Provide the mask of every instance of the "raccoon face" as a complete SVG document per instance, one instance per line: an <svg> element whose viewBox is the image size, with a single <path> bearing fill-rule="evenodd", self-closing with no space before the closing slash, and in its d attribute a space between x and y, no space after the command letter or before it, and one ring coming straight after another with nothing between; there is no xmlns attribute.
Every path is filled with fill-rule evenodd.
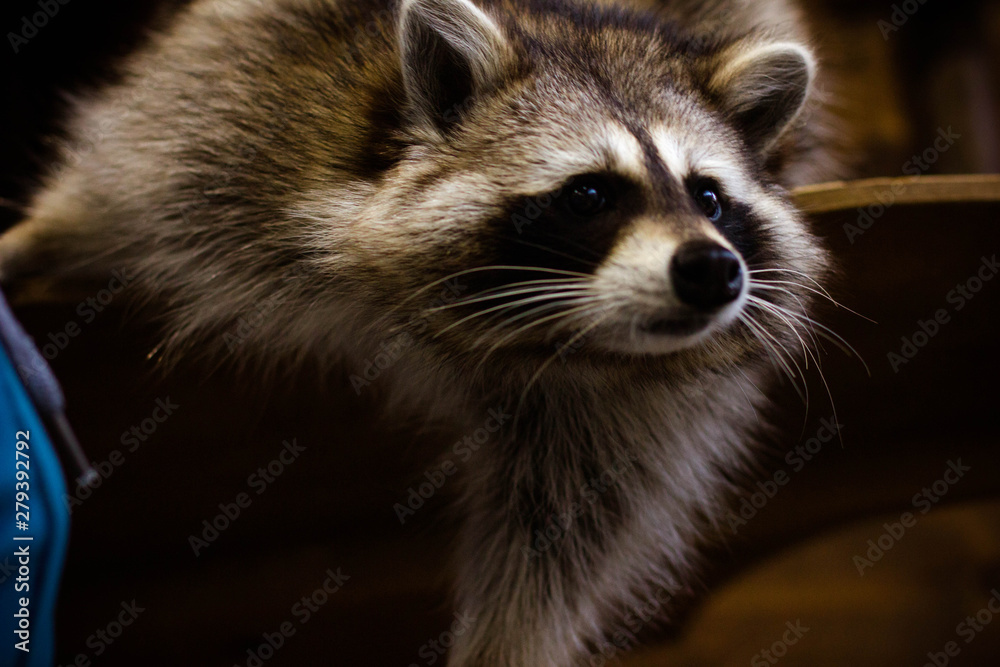
<svg viewBox="0 0 1000 667"><path fill-rule="evenodd" d="M675 32L650 17L637 18L590 9L570 17L538 11L516 18L492 17L465 0L412 0L403 4L399 47L406 96L409 152L394 171L393 186L377 195L382 219L400 220L401 231L379 268L398 294L421 294L451 277L464 286L460 299L425 309L429 335L461 347L534 349L551 354L554 339L606 353L663 354L694 346L710 338L744 343L760 333L765 318L795 318L809 290L792 287L821 269L823 257L784 195L765 170L765 163L807 98L815 66L806 48L790 43L709 44ZM407 307L419 308L420 299L406 298Z"/></svg>

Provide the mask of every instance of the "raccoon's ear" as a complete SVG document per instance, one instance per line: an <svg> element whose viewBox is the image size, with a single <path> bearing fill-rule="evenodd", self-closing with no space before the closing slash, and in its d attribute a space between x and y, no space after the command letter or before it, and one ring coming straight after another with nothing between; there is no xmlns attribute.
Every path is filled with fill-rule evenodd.
<svg viewBox="0 0 1000 667"><path fill-rule="evenodd" d="M797 43L784 42L754 46L749 49L737 46L724 56L723 62L711 78L710 88L721 102L723 108L754 150L761 154L767 154L798 115L810 93L816 70L815 58L807 48Z"/></svg>
<svg viewBox="0 0 1000 667"><path fill-rule="evenodd" d="M498 82L510 52L507 41L494 21L468 0L404 0L401 9L399 28L399 44L404 87L414 121L431 125L431 129L443 131L457 121L476 97L487 91Z"/></svg>

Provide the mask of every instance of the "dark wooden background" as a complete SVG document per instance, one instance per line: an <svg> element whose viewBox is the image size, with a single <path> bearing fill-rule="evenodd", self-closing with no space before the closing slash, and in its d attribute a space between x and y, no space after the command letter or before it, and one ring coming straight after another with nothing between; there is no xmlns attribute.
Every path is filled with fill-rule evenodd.
<svg viewBox="0 0 1000 667"><path fill-rule="evenodd" d="M321 378L302 373L261 393L253 378L191 365L163 378L144 360L156 333L130 323L113 303L52 361L70 400L70 415L92 460L106 461L126 431L149 417L158 398L181 406L77 508L59 618L60 664L85 654L96 665L247 665L247 652L289 620L298 630L266 665L425 665L420 649L448 627L446 552L450 529L440 512L449 487L404 527L391 510L427 467L429 453L456 434L419 431L410 422L378 415L375 395L355 396L344 375ZM897 375L885 357L946 301L948 291L977 270L981 256L1000 252L996 206L969 206L892 208L851 245L842 229L857 213L823 215L815 220L844 265L836 297L879 324L831 309L822 318L858 348L873 373L831 347L823 365L843 428L844 444L828 444L739 534L714 551L702 585L703 602L685 606L678 626L645 632L647 646L630 657L627 665L744 665L782 636L785 621L801 620L811 630L781 658L781 665L920 665L956 638L962 650L953 665L993 665L1000 652L1000 622L988 626L968 644L955 634L958 623L984 606L992 588L1000 584L1000 505L998 498L996 313L1000 298L1000 280L988 285ZM927 3L898 32L883 40L876 21L890 17L891 2L815 3L813 9L825 58L842 75L836 98L856 175L899 176L910 155L931 145L939 127L954 126L963 136L930 173L1000 171L996 126L1000 84L1000 13L993 2ZM63 93L106 78L110 66L170 4L72 1L19 54L0 44L0 199L20 203L46 164ZM959 457L973 469L862 578L851 561L912 503L911 498ZM267 489L197 558L187 539L247 487L247 476L272 460L290 437L307 448ZM831 409L815 373L809 415L791 392L780 393L775 419L785 427L762 462L761 480L784 468L783 452L811 435ZM18 311L40 344L79 317L75 303L19 307ZM329 568L351 575L346 585L304 626L291 608L321 585ZM98 656L95 632L114 620L122 602L134 600L146 611ZM0 9L4 35L35 3L16 1ZM16 210L0 208L1 227L16 220Z"/></svg>

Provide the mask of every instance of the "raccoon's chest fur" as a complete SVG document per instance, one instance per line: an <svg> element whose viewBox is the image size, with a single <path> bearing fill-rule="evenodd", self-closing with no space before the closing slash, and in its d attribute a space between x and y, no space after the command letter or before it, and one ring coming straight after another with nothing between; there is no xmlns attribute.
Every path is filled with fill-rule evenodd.
<svg viewBox="0 0 1000 667"><path fill-rule="evenodd" d="M812 96L817 69L795 12L784 0L605 2L550 0L409 0L388 4L358 0L201 0L126 62L121 80L78 103L62 157L34 198L25 220L0 239L0 276L6 281L99 279L112 268L130 270L152 316L163 322L167 358L227 356L227 341L245 315L267 312L237 355L269 363L345 364L356 390L377 384L387 403L475 428L491 408L512 415L463 473L465 520L456 557L456 604L477 620L450 651L450 665L569 666L600 645L623 608L682 589L727 492L725 478L748 454L746 429L773 368L791 368L816 284L826 270L826 256L787 198L785 188L810 177L825 156Z"/></svg>

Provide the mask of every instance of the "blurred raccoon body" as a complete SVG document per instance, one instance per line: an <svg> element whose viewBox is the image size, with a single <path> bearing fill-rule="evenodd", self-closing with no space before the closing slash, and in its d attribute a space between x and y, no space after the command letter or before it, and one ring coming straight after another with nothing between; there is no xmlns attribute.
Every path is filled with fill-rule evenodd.
<svg viewBox="0 0 1000 667"><path fill-rule="evenodd" d="M807 104L815 87L815 65L796 12L782 0L743 0L586 3L568 0L406 0L398 5L362 0L206 0L195 3L126 63L121 81L77 102L62 160L32 201L25 221L0 238L0 273L6 282L42 277L72 281L124 268L137 276L138 291L164 323L166 354L228 355L225 340L243 318L269 304L257 329L237 352L269 362L344 363L357 370L382 353L392 359L371 383L387 393L386 401L475 430L496 406L514 415L464 469L463 527L456 552L455 605L477 619L451 650L449 665L570 666L598 648L626 610L687 587L694 572L698 545L720 517L731 476L748 458L747 434L778 349L797 347L815 282L826 273L826 255L789 202L785 188L816 176L827 159L818 115Z"/></svg>

